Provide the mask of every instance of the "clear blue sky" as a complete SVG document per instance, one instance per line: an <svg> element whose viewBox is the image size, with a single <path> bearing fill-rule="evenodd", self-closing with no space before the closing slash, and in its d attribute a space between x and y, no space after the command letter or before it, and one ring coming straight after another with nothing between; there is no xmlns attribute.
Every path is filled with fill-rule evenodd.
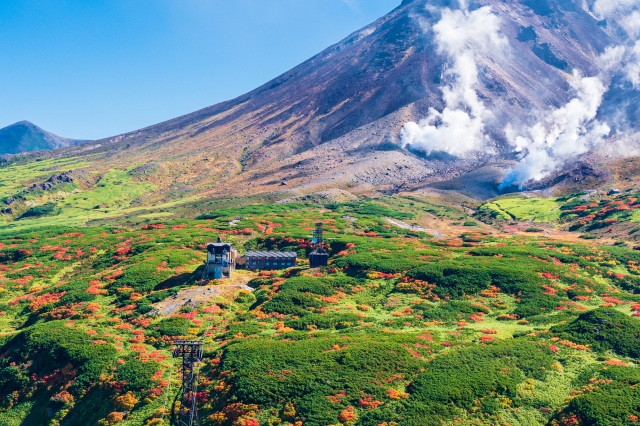
<svg viewBox="0 0 640 426"><path fill-rule="evenodd" d="M28 120L60 136L93 139L111 136L166 120L240 95L268 81L385 14L400 4L402 0L0 0L0 128L21 120Z"/></svg>

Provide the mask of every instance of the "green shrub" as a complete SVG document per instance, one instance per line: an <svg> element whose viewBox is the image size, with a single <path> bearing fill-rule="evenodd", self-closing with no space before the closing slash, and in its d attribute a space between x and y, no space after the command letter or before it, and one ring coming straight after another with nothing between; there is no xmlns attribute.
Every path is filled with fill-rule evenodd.
<svg viewBox="0 0 640 426"><path fill-rule="evenodd" d="M126 382L124 389L126 391L142 392L144 390L148 390L154 387L155 383L152 379L153 375L160 369L160 364L156 362L143 362L136 359L132 359L119 366L116 371L114 377L119 382Z"/></svg>
<svg viewBox="0 0 640 426"><path fill-rule="evenodd" d="M256 298L254 294L250 292L242 291L237 296L234 301L239 304L250 305L251 305L256 302Z"/></svg>
<svg viewBox="0 0 640 426"><path fill-rule="evenodd" d="M14 360L20 361L27 357L32 363L29 369L30 373L35 372L39 375L62 368L68 364L73 365L77 370L77 377L71 390L78 391L90 386L90 383L98 381L101 374L105 373L116 361L116 349L110 344L93 344L84 331L70 328L66 326L64 321L51 321L46 323L37 324L26 330L5 344L3 351L7 350L11 351ZM5 363L11 358L4 358Z"/></svg>
<svg viewBox="0 0 640 426"><path fill-rule="evenodd" d="M152 293L146 296L147 300L151 303L157 303L165 299L171 295L170 291L162 290L164 291L160 291Z"/></svg>
<svg viewBox="0 0 640 426"><path fill-rule="evenodd" d="M394 377L409 377L416 373L421 365L420 361L401 348L400 344L414 344L414 340L406 337L381 335L367 336L358 335L351 337L323 337L294 341L278 341L267 339L245 339L234 342L225 347L219 369L230 374L225 380L230 386L229 400L237 400L247 404L258 404L262 407L280 407L283 400L292 402L306 426L324 426L338 423L337 419L340 412L347 405L357 406L363 394L368 394L379 400L390 401L385 389L391 385L379 386L383 382L392 383ZM344 391L345 395L340 404L331 403L327 397ZM401 339L396 342L390 339Z"/></svg>
<svg viewBox="0 0 640 426"><path fill-rule="evenodd" d="M322 301L313 295L293 290L282 291L264 304L262 310L267 313L276 312L283 314L296 315L302 315L308 312L308 308L321 308L324 304Z"/></svg>
<svg viewBox="0 0 640 426"><path fill-rule="evenodd" d="M515 398L518 384L528 377L539 379L544 378L544 369L549 368L553 360L551 351L546 347L525 341L511 341L457 350L442 356L430 363L426 371L418 376L411 385L412 397L420 401L434 401L470 409L476 399L493 395Z"/></svg>
<svg viewBox="0 0 640 426"><path fill-rule="evenodd" d="M296 291L306 293L312 293L317 295L330 296L335 294L334 286L329 283L332 282L328 279L322 279L307 277L295 277L287 280L281 287L281 292Z"/></svg>
<svg viewBox="0 0 640 426"><path fill-rule="evenodd" d="M201 215L196 218L200 220L224 218L230 219L237 216L254 215L264 216L270 214L270 213L281 214L292 211L303 209L306 206L303 204L290 203L288 204L254 204L229 208L222 208L210 213Z"/></svg>
<svg viewBox="0 0 640 426"><path fill-rule="evenodd" d="M241 322L243 323L233 324L229 325L229 331L226 335L226 338L230 338L239 333L241 333L245 336L260 334L266 327L262 325L255 321Z"/></svg>
<svg viewBox="0 0 640 426"><path fill-rule="evenodd" d="M262 278L255 278L250 280L247 284L250 288L256 289L262 286L270 285L271 284L271 280L267 278L268 279Z"/></svg>
<svg viewBox="0 0 640 426"><path fill-rule="evenodd" d="M168 271L158 271L156 266L146 263L131 265L126 269L124 274L119 277L114 285L121 286L131 286L135 292L145 293L153 290L162 282L170 278L172 273Z"/></svg>
<svg viewBox="0 0 640 426"><path fill-rule="evenodd" d="M87 292L88 284L81 282L71 282L57 288L56 291L59 292L67 292L58 302L55 306L66 306L75 303L84 302L88 302L94 300L96 296Z"/></svg>
<svg viewBox="0 0 640 426"><path fill-rule="evenodd" d="M56 215L60 213L60 209L58 209L56 203L47 203L40 206L35 206L30 208L21 215L19 219L36 218L46 216L52 216Z"/></svg>
<svg viewBox="0 0 640 426"><path fill-rule="evenodd" d="M370 270L386 273L396 273L405 272L422 264L422 262L411 258L407 258L397 254L370 252L363 252L350 255L336 259L333 265L340 268L349 268L357 271Z"/></svg>
<svg viewBox="0 0 640 426"><path fill-rule="evenodd" d="M635 319L613 309L607 308L602 308L581 314L578 318L569 324L554 327L550 330L559 336L580 344L588 345L596 351L614 350L618 355L640 358L640 320Z"/></svg>
<svg viewBox="0 0 640 426"><path fill-rule="evenodd" d="M363 319L354 314L344 313L342 314L308 314L296 319L286 321L284 325L299 330L304 330L313 325L319 329L344 328L356 325Z"/></svg>
<svg viewBox="0 0 640 426"><path fill-rule="evenodd" d="M586 240L592 240L600 238L596 235L590 234L584 234L579 237Z"/></svg>
<svg viewBox="0 0 640 426"><path fill-rule="evenodd" d="M605 380L597 384L591 392L581 394L571 400L569 404L558 417L562 418L574 415L579 416L585 424L601 426L630 424L630 415L640 416L640 394L638 386L640 382L640 370L636 368L612 366L603 367L599 366L587 370L580 375L576 381L575 386L584 386L591 385L591 380Z"/></svg>
<svg viewBox="0 0 640 426"><path fill-rule="evenodd" d="M488 271L483 268L478 268L460 263L452 263L431 264L413 270L408 275L413 278L431 283L436 285L435 293L442 297L460 297L466 294L471 295L476 294L490 286L491 282L491 277Z"/></svg>
<svg viewBox="0 0 640 426"><path fill-rule="evenodd" d="M14 391L21 390L25 388L29 382L29 378L24 371L16 366L8 366L0 369L0 395L6 395Z"/></svg>
<svg viewBox="0 0 640 426"><path fill-rule="evenodd" d="M480 307L469 302L465 301L452 300L447 303L443 303L436 306L426 303L417 304L413 309L423 315L425 320L434 320L446 322L451 322L458 321L469 315L479 313L477 312L490 313L486 308Z"/></svg>
<svg viewBox="0 0 640 426"><path fill-rule="evenodd" d="M352 202L348 203L334 203L326 204L325 207L331 210L346 213L368 216L372 216L377 218L382 217L388 217L400 220L411 219L416 216L412 213L400 212L379 204L371 202Z"/></svg>
<svg viewBox="0 0 640 426"><path fill-rule="evenodd" d="M186 318L180 317L171 317L169 318L164 318L158 323L156 327L159 333L163 335L174 337L179 336L184 336L187 332L188 328L192 326L192 322Z"/></svg>

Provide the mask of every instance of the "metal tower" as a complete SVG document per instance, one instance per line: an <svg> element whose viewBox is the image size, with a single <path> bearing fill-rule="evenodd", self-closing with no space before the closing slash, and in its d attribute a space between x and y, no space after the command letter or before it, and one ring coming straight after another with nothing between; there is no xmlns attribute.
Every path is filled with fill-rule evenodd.
<svg viewBox="0 0 640 426"><path fill-rule="evenodd" d="M323 235L324 235L323 223L324 222L320 221L316 223L316 226L315 230L312 230L313 235L313 239L312 241L316 247L320 247L324 244L324 239Z"/></svg>
<svg viewBox="0 0 640 426"><path fill-rule="evenodd" d="M192 426L196 425L198 421L196 401L198 370L196 364L202 360L203 356L203 341L199 340L178 340L174 342L175 346L173 352L173 358L182 358L182 403L178 417L178 426Z"/></svg>

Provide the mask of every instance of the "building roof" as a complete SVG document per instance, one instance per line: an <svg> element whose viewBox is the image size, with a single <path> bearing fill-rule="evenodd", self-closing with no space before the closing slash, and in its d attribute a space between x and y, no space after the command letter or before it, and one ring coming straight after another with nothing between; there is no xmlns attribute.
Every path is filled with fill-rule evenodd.
<svg viewBox="0 0 640 426"><path fill-rule="evenodd" d="M295 252L274 252L252 251L248 251L246 254L247 257L251 256L252 257L259 257L278 258L282 258L286 257L289 258L293 257L297 257L297 253Z"/></svg>

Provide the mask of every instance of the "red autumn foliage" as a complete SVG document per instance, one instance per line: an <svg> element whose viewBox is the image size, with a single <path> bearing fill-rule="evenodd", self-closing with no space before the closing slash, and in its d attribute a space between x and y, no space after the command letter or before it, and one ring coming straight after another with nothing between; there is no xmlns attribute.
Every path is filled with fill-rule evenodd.
<svg viewBox="0 0 640 426"><path fill-rule="evenodd" d="M33 312L40 310L43 306L56 303L64 296L65 292L58 293L47 293L43 295L35 297L28 307Z"/></svg>
<svg viewBox="0 0 640 426"><path fill-rule="evenodd" d="M162 224L149 224L142 227L142 230L150 230L161 229L165 229L166 227L166 225Z"/></svg>
<svg viewBox="0 0 640 426"><path fill-rule="evenodd" d="M380 401L374 399L372 395L366 395L365 397L360 399L359 401L359 405L364 408L371 410L375 409L382 405L384 405L384 402Z"/></svg>

